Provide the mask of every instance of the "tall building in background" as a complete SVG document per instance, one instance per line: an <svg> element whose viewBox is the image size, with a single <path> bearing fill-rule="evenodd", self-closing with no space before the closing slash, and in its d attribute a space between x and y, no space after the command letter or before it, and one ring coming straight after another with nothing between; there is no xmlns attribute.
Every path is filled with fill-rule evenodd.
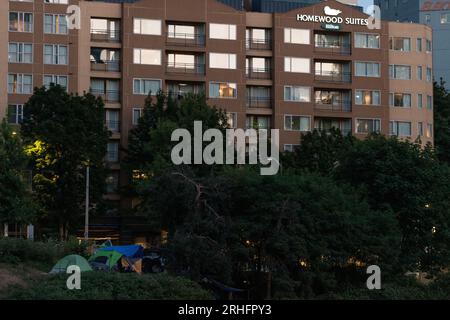
<svg viewBox="0 0 450 320"><path fill-rule="evenodd" d="M0 5L0 21L8 21L0 29L0 87L0 118L5 114L10 124L20 124L23 117L23 107L36 87L56 83L75 93L91 92L105 101L105 124L112 133L104 159L110 170L106 199L125 208L133 207L133 200L121 198L116 190L130 182L121 170L121 162L128 144L129 131L137 125L148 93L162 90L181 100L187 93L205 93L209 103L227 111L230 126L236 128L280 129L280 150L290 151L300 143L301 134L316 129L328 130L334 127L361 139L374 132L412 140L420 137L424 143L433 141L433 91L431 79L432 57L430 52L432 32L426 25L382 21L380 30L368 29L363 22L368 17L358 9L332 0L284 12L267 13L238 10L214 0L139 0L131 2L72 0L1 0ZM65 18L68 4L79 4L81 11L81 30L69 30ZM324 23L314 20L314 16L342 18L342 23Z"/></svg>
<svg viewBox="0 0 450 320"><path fill-rule="evenodd" d="M420 23L425 24L431 27L433 31L433 40L432 45L434 68L433 67L434 76L434 80L439 81L441 77L446 83L446 87L450 90L450 1L432 0L375 0L375 4L379 5L382 11L382 19L392 21ZM426 50L431 50L431 48L426 48Z"/></svg>
<svg viewBox="0 0 450 320"><path fill-rule="evenodd" d="M238 10L244 10L258 12L275 13L286 12L295 9L307 6L318 3L324 0L219 0L219 1L232 7ZM339 2L351 5L357 5L358 1L356 0L340 0Z"/></svg>

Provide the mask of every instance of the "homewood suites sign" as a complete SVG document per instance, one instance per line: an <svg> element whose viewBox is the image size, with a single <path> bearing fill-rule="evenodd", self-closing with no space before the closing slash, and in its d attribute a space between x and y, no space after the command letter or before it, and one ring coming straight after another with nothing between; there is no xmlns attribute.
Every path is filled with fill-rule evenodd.
<svg viewBox="0 0 450 320"><path fill-rule="evenodd" d="M342 11L334 9L328 6L324 6L324 11L325 15L317 15L301 14L297 14L297 21L306 22L312 22L326 24L331 24L338 25L336 24L356 25L367 26L369 23L368 19L360 18L345 17L345 18L339 16L342 12Z"/></svg>

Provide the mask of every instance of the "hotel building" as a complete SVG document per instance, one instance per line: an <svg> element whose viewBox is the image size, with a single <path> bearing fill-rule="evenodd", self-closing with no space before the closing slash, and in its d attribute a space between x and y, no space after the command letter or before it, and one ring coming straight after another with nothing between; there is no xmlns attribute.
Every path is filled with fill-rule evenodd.
<svg viewBox="0 0 450 320"><path fill-rule="evenodd" d="M281 13L267 13L238 10L215 0L114 0L105 1L69 0L1 0L0 5L0 21L6 21L0 32L0 93L0 118L7 116L10 123L20 124L23 114L23 105L31 95L34 87L56 83L66 87L69 92L89 92L102 97L105 103L105 124L112 133L106 158L112 172L108 179L108 198L113 201L120 201L116 189L127 180L120 179L120 162L127 145L129 131L137 124L148 92L167 91L181 98L188 92L204 92L210 104L227 110L231 126L243 128L251 127L280 129L280 148L287 151L299 144L301 132L335 127L361 138L374 131L413 140L420 137L424 143L433 141L433 106L431 28L425 25L382 21L379 29L368 29L368 16L353 7L331 0ZM78 5L81 27L73 30L65 15L69 5ZM69 18L77 18L74 12Z"/></svg>

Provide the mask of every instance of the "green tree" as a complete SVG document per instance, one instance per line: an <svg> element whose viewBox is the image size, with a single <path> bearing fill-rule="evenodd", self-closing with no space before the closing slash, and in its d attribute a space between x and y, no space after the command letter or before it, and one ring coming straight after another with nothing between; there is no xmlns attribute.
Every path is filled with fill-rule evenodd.
<svg viewBox="0 0 450 320"><path fill-rule="evenodd" d="M390 211L376 212L371 210L366 202L351 187L340 187L329 178L312 175L287 175L271 177L261 176L257 171L229 167L219 174L199 178L188 172L172 172L152 179L149 184L149 194L158 194L157 197L146 197L139 209L140 214L147 215L155 224L156 229L161 228L169 231L169 249L174 257L173 267L179 272L186 272L195 279L209 276L226 283L242 286L240 280L247 279L255 296L263 299L267 283L267 271L273 275L273 291L279 297L311 297L336 289L348 268L354 270L357 263L365 264L374 263L381 265L385 271L392 270L398 256L400 239L396 219ZM355 282L362 270L349 273L348 278Z"/></svg>
<svg viewBox="0 0 450 320"><path fill-rule="evenodd" d="M341 160L335 175L337 179L348 182L366 192L371 207L376 210L391 210L395 213L402 232L402 252L399 265L405 270L429 270L445 268L450 261L450 231L449 227L450 215L450 199L448 195L450 190L450 170L448 166L439 162L430 145L424 148L419 144L399 140L394 137L372 136L363 141L359 141Z"/></svg>
<svg viewBox="0 0 450 320"><path fill-rule="evenodd" d="M0 126L0 222L11 223L29 223L33 221L35 211L35 207L31 200L30 186L27 183L24 173L27 168L28 160L24 152L20 135L16 132L3 120Z"/></svg>
<svg viewBox="0 0 450 320"><path fill-rule="evenodd" d="M21 129L26 145L27 153L32 157L33 171L33 183L35 198L42 209L40 218L58 225L61 239L67 239L69 230L77 226L83 212L85 192L85 169L88 164L91 169L91 203L95 204L100 202L104 189L105 178L104 159L109 134L104 125L104 106L102 100L88 93L83 96L69 95L62 87L53 85L48 88L37 88L24 107L24 119Z"/></svg>
<svg viewBox="0 0 450 320"><path fill-rule="evenodd" d="M450 164L450 95L445 87L445 82L441 79L440 83L434 82L434 115L435 137L435 142L436 152L439 159L446 162Z"/></svg>
<svg viewBox="0 0 450 320"><path fill-rule="evenodd" d="M155 98L149 96L146 100L145 106L137 127L130 131L127 160L129 171L139 170L152 175L171 167L172 163L170 158L172 147L177 143L171 141L172 132L176 129L181 128L188 129L193 136L194 121L202 121L203 131L212 128L224 129L228 128L226 114L222 111L208 105L204 95L196 95L190 94L179 100L175 100L172 95L167 96L160 91Z"/></svg>

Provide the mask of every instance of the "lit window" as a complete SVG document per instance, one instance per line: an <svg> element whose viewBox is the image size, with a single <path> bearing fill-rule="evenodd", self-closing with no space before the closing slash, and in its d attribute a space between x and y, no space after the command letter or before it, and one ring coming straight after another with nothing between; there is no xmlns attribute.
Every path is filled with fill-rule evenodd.
<svg viewBox="0 0 450 320"><path fill-rule="evenodd" d="M237 87L236 83L215 82L211 82L210 84L209 97L212 98L236 98L237 94Z"/></svg>

